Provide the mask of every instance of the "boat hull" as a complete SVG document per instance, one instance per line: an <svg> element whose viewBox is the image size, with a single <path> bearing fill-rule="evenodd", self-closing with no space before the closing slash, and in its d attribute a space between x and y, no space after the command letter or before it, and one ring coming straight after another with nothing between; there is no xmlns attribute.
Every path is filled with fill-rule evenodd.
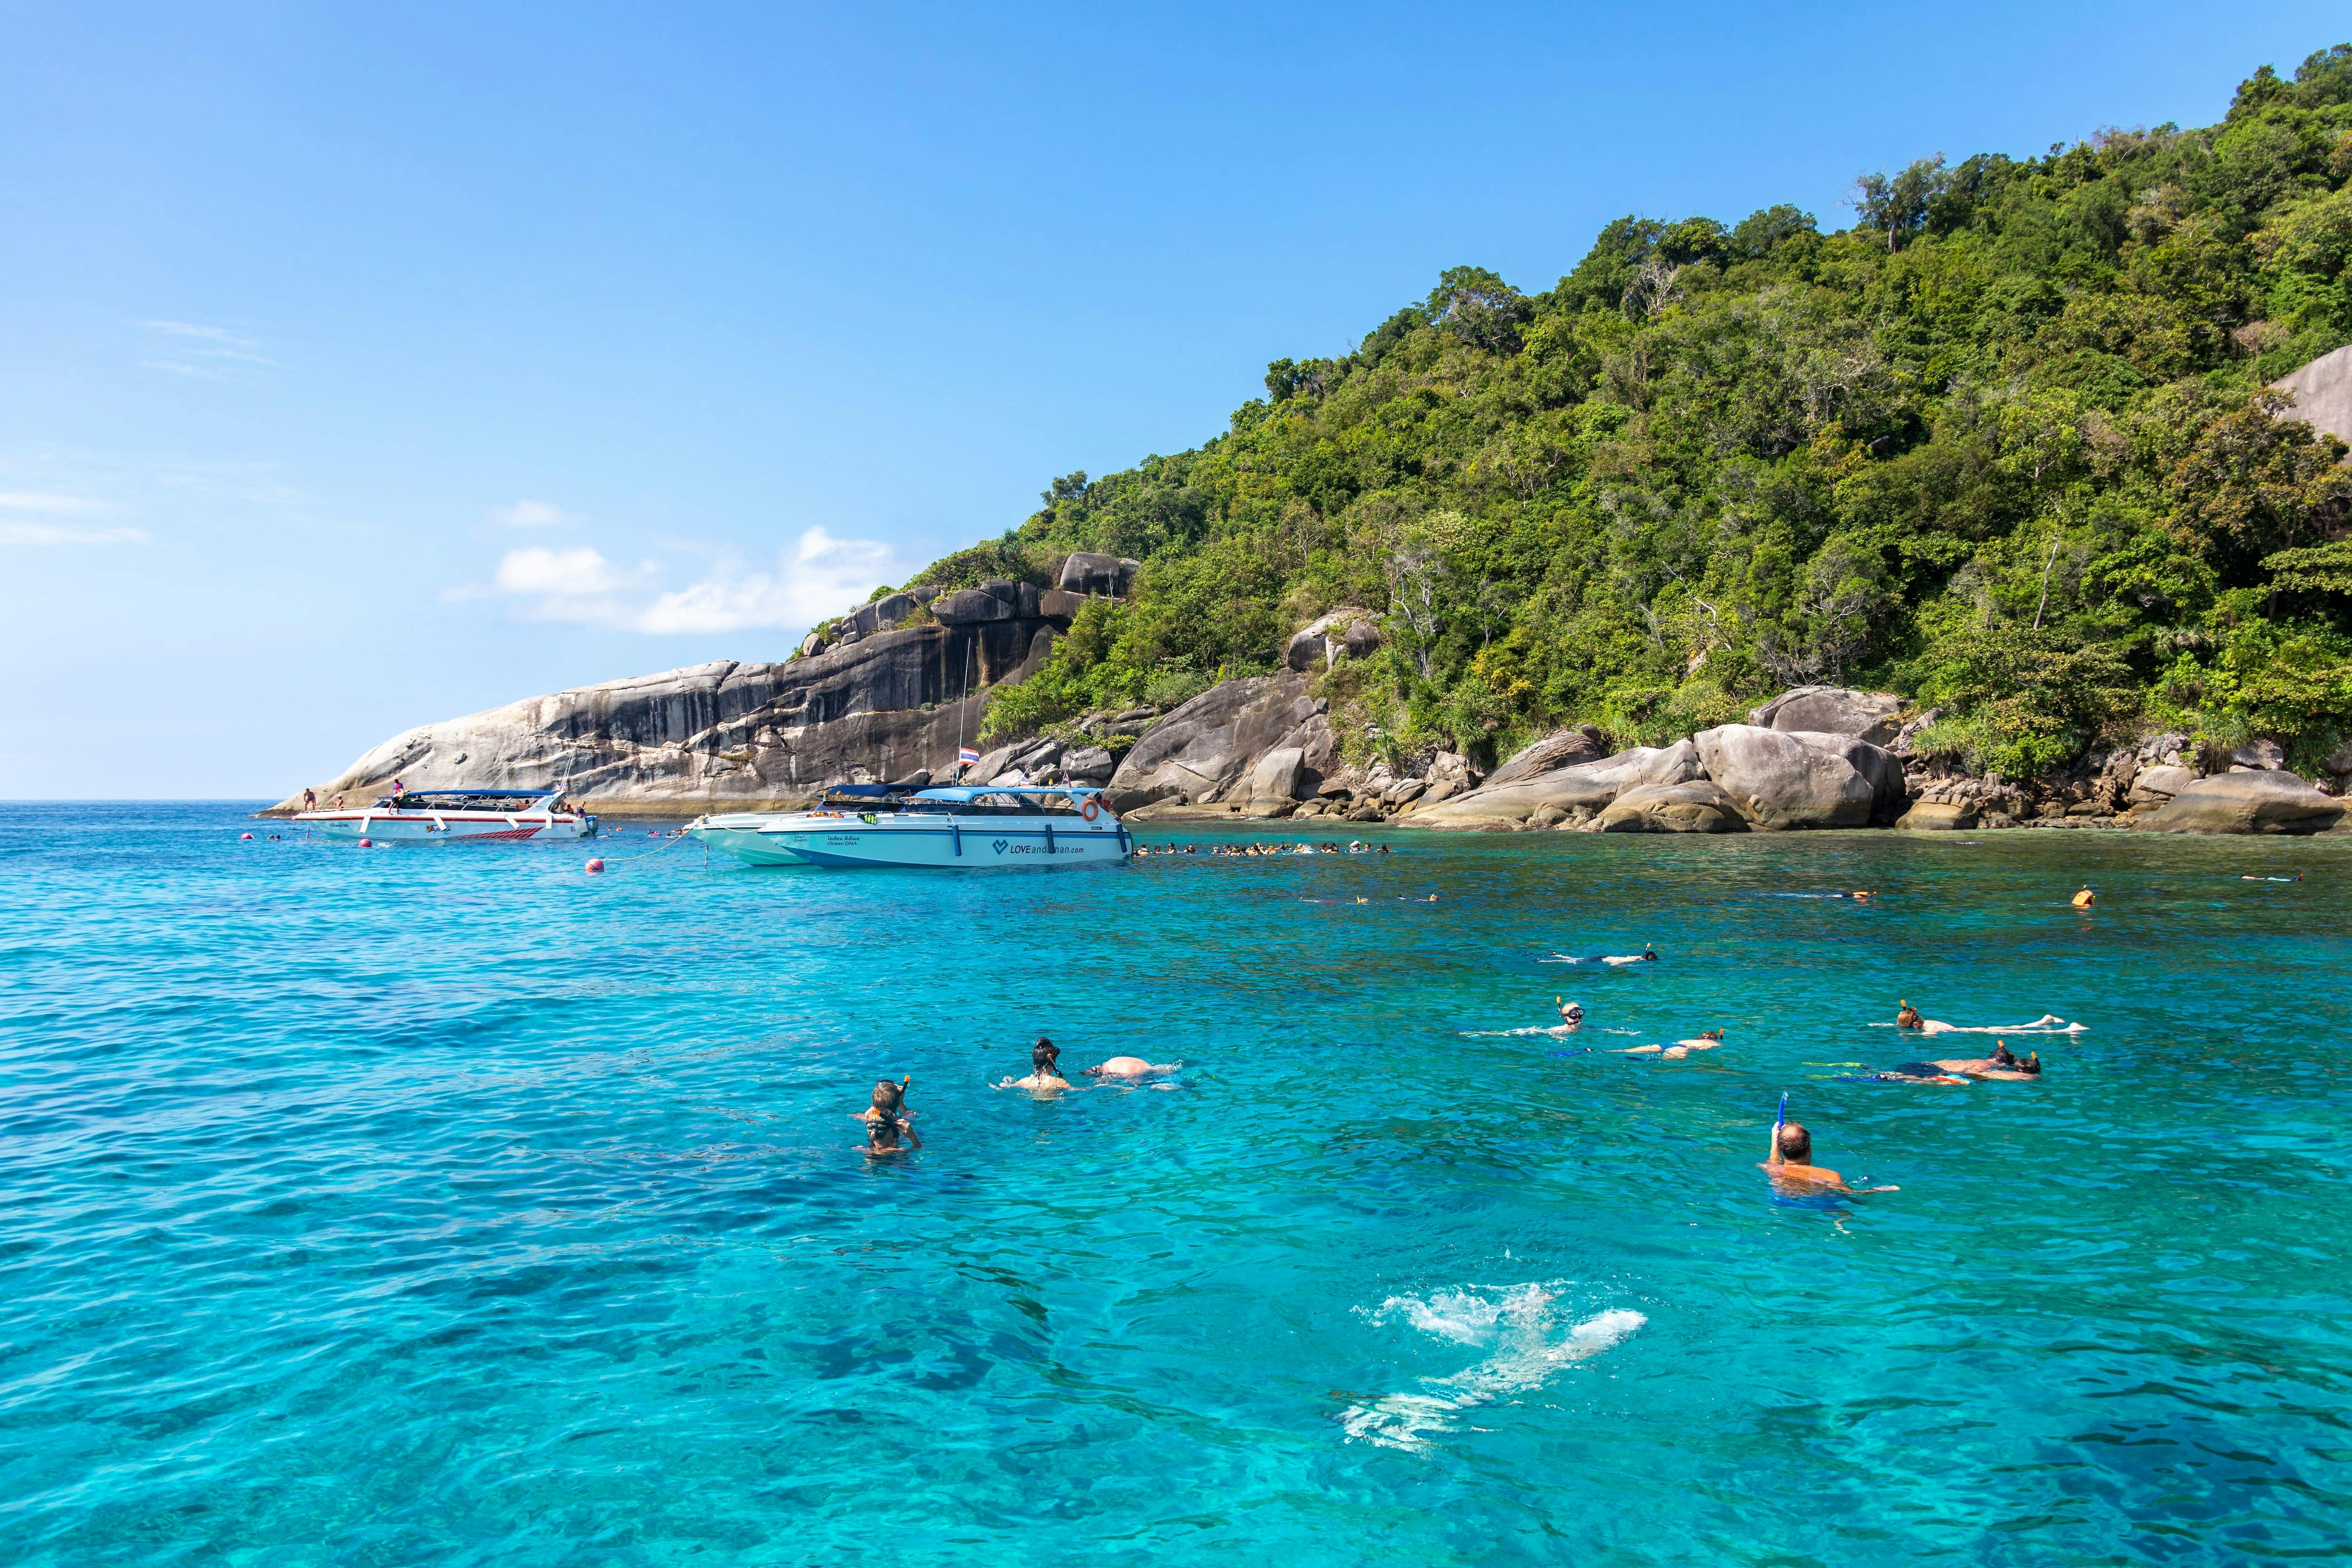
<svg viewBox="0 0 2352 1568"><path fill-rule="evenodd" d="M756 865L800 865L835 868L894 867L951 870L1040 869L1124 863L1131 855L1133 840L1116 818L1105 814L1090 823L1082 817L915 816L882 815L870 824L860 817L796 813L770 817L744 816L708 818L687 830L716 850Z"/></svg>
<svg viewBox="0 0 2352 1568"><path fill-rule="evenodd" d="M362 811L299 813L292 820L328 837L355 840L431 843L520 841L536 839L576 839L593 837L597 830L594 817L530 813Z"/></svg>

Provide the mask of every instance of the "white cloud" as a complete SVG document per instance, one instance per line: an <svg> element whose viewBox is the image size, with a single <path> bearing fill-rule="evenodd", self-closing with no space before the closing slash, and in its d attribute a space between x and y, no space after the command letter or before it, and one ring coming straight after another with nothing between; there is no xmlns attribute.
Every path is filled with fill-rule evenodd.
<svg viewBox="0 0 2352 1568"><path fill-rule="evenodd" d="M877 582L887 579L892 560L888 548L876 542L835 539L821 527L812 527L779 554L774 573L740 571L723 563L698 584L659 595L638 617L636 629L652 634L706 633L757 628L797 630L859 605Z"/></svg>
<svg viewBox="0 0 2352 1568"><path fill-rule="evenodd" d="M257 342L220 327L170 321L142 321L133 324L173 340L170 350L177 358L140 360L142 366L196 379L225 382L246 378L247 366L275 367L278 363L258 352Z"/></svg>
<svg viewBox="0 0 2352 1568"><path fill-rule="evenodd" d="M576 524L582 520L549 503L525 498L507 506L491 509L491 520L509 528L529 528Z"/></svg>
<svg viewBox="0 0 2352 1568"><path fill-rule="evenodd" d="M104 513L120 510L109 503L62 493L26 491L0 491L0 509L58 514Z"/></svg>
<svg viewBox="0 0 2352 1568"><path fill-rule="evenodd" d="M0 544L48 546L59 545L129 543L147 542L151 536L142 530L130 527L99 528L76 528L43 523L0 521Z"/></svg>
<svg viewBox="0 0 2352 1568"><path fill-rule="evenodd" d="M874 584L889 577L893 556L887 547L876 542L837 539L820 527L812 527L778 553L772 570L754 570L723 560L700 580L677 590L660 590L657 565L648 561L630 569L609 561L594 549L532 547L506 552L488 584L458 584L440 594L446 603L500 596L522 601L518 609L527 618L579 622L649 635L706 634L751 629L798 630L861 604Z"/></svg>

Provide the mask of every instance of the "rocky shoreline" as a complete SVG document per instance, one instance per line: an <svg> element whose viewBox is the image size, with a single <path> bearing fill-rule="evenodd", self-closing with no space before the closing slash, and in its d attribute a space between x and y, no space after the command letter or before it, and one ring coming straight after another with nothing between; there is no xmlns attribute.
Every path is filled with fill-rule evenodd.
<svg viewBox="0 0 2352 1568"><path fill-rule="evenodd" d="M1381 822L1442 830L1724 833L1877 828L1916 831L2046 828L2301 835L2351 832L2352 745L2330 757L2325 788L2287 771L2278 746L2261 741L2221 756L2177 733L2095 747L2070 771L2018 782L1920 752L1915 742L1934 721L1895 694L1814 685L1785 691L1747 716L1664 745L1610 752L1599 729L1580 725L1548 735L1486 772L1456 752L1351 763L1321 686L1328 670L1380 646L1372 613L1347 607L1319 617L1293 637L1278 673L1226 680L1167 711L1149 705L1097 713L989 751L966 776L989 783L1087 782L1130 819ZM376 798L398 778L413 788L562 786L604 816L660 816L802 806L835 784L921 784L951 773L957 747L979 733L992 689L1034 674L1089 596L1126 594L1137 563L1082 553L1057 562L1055 588L997 579L952 592L921 586L885 596L809 635L798 656L780 664L716 663L567 691L403 732L318 787L318 797ZM300 792L263 815L300 810Z"/></svg>

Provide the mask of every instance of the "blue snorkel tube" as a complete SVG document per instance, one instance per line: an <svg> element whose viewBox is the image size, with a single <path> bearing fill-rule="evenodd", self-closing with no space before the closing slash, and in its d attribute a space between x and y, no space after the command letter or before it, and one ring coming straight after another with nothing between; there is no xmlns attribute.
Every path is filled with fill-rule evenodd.
<svg viewBox="0 0 2352 1568"><path fill-rule="evenodd" d="M1779 1130L1785 1125L1785 1118L1787 1092L1782 1090L1775 1124L1776 1139Z"/></svg>

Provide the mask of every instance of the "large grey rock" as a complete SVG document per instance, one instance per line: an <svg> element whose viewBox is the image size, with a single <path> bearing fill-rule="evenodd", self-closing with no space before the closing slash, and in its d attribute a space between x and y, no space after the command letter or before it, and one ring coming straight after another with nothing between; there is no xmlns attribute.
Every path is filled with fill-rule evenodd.
<svg viewBox="0 0 2352 1568"><path fill-rule="evenodd" d="M1141 566L1140 561L1080 552L1064 559L1056 582L1063 591L1084 595L1123 595L1128 592Z"/></svg>
<svg viewBox="0 0 2352 1568"><path fill-rule="evenodd" d="M1358 607L1340 607L1317 618L1292 637L1286 650L1286 666L1296 672L1309 673L1328 668L1342 653L1360 659L1379 648L1382 640L1374 614Z"/></svg>
<svg viewBox="0 0 2352 1568"><path fill-rule="evenodd" d="M840 629L843 634L865 637L877 631L895 626L914 612L919 602L910 594L896 593L859 608L842 619Z"/></svg>
<svg viewBox="0 0 2352 1568"><path fill-rule="evenodd" d="M2284 772L2254 771L2217 775L2186 785L2170 802L2149 813L2135 813L2132 826L2178 833L2305 835L2334 830L2345 818L2345 802L2322 793L2297 775Z"/></svg>
<svg viewBox="0 0 2352 1568"><path fill-rule="evenodd" d="M1595 762L1574 764L1514 782L1485 785L1417 812L1413 819L1416 826L1456 829L1516 828L1549 806L1561 813L1599 813L1626 791L1645 785L1682 784L1702 776L1701 762L1691 742L1685 740L1667 748L1637 748Z"/></svg>
<svg viewBox="0 0 2352 1568"><path fill-rule="evenodd" d="M992 686L1023 679L1044 661L1055 633L1049 622L1013 618L961 626L930 625L880 631L785 663L760 664L725 660L552 694L411 730L372 750L317 789L320 797L375 798L398 776L412 788L562 786L601 812L668 814L772 807L803 802L862 769L871 779L900 778L919 768L945 776L960 739L978 732ZM299 791L274 810L299 809Z"/></svg>
<svg viewBox="0 0 2352 1568"><path fill-rule="evenodd" d="M2347 345L2318 357L2271 384L2294 395L2294 405L2284 416L2305 421L2347 442L2352 442L2352 345Z"/></svg>
<svg viewBox="0 0 2352 1568"><path fill-rule="evenodd" d="M2128 803L2134 807L2164 805L2197 781L2200 775L2189 767L2158 765L2143 768L2136 774L2128 795Z"/></svg>
<svg viewBox="0 0 2352 1568"><path fill-rule="evenodd" d="M933 602L932 612L941 623L952 626L967 626L1014 619L1018 613L1017 594L1012 601L982 588L970 588L945 595Z"/></svg>
<svg viewBox="0 0 2352 1568"><path fill-rule="evenodd" d="M1064 769L1073 782L1100 784L1107 783L1115 773L1116 763L1110 752L1099 747L1084 747L1069 752L1063 760Z"/></svg>
<svg viewBox="0 0 2352 1568"><path fill-rule="evenodd" d="M1322 701L1307 695L1307 679L1294 672L1223 682L1169 712L1127 755L1113 778L1106 797L1120 812L1160 801L1199 805L1216 799L1243 779L1265 753L1286 746L1301 752L1300 774L1314 773L1316 784L1337 752Z"/></svg>
<svg viewBox="0 0 2352 1568"><path fill-rule="evenodd" d="M1601 732L1591 725L1559 730L1513 754L1485 781L1487 787L1514 783L1560 767L1601 760L1606 753Z"/></svg>
<svg viewBox="0 0 2352 1568"><path fill-rule="evenodd" d="M1958 831L1974 829L1979 824L1979 814L1974 805L1967 802L1923 802L1914 805L1894 826L1903 831Z"/></svg>
<svg viewBox="0 0 2352 1568"><path fill-rule="evenodd" d="M1814 731L1784 731L1735 723L1703 731L1693 739L1707 776L1724 788L1748 820L1757 827L1774 830L1860 827L1877 820L1891 822L1905 797L1900 763L1882 749L1853 735Z"/></svg>
<svg viewBox="0 0 2352 1568"><path fill-rule="evenodd" d="M1717 833L1748 831L1748 823L1724 791L1710 781L1697 780L1675 784L1646 785L1626 791L1601 813L1592 828L1603 832Z"/></svg>
<svg viewBox="0 0 2352 1568"><path fill-rule="evenodd" d="M1751 726L1790 732L1802 731L1843 734L1857 737L1882 747L1893 742L1899 730L1897 717L1904 705L1902 698L1891 693L1876 693L1828 686L1805 686L1785 691L1749 713Z"/></svg>
<svg viewBox="0 0 2352 1568"><path fill-rule="evenodd" d="M2258 771L2278 771L2286 768L2285 751L2277 741L2260 737L2236 748L2231 754L2230 761L2234 766Z"/></svg>
<svg viewBox="0 0 2352 1568"><path fill-rule="evenodd" d="M1267 752L1254 763L1247 776L1246 794L1251 802L1289 801L1297 798L1304 763L1304 751L1297 746L1280 746Z"/></svg>

